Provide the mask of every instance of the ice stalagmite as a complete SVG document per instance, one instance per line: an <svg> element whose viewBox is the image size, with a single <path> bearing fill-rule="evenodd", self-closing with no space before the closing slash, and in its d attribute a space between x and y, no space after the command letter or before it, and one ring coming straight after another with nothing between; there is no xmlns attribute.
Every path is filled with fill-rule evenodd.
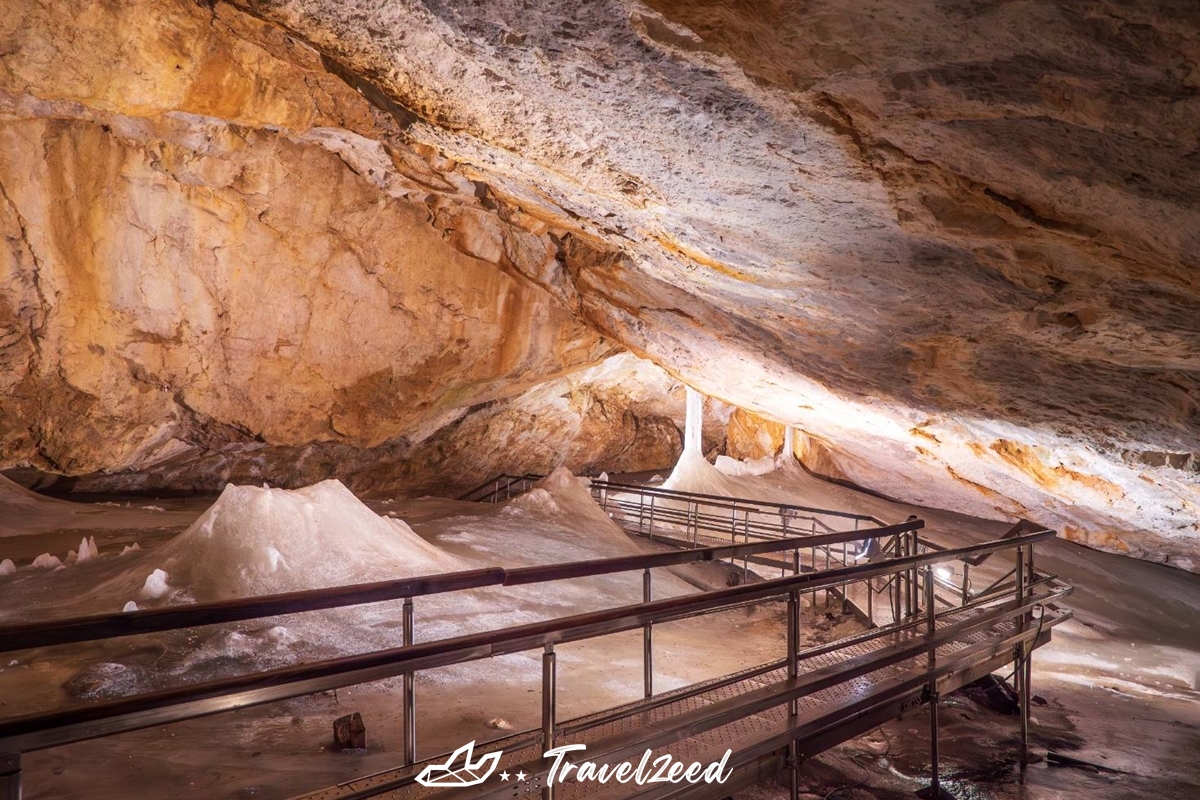
<svg viewBox="0 0 1200 800"><path fill-rule="evenodd" d="M702 425L704 396L689 385L686 389L686 409L684 443L684 451L702 452Z"/></svg>

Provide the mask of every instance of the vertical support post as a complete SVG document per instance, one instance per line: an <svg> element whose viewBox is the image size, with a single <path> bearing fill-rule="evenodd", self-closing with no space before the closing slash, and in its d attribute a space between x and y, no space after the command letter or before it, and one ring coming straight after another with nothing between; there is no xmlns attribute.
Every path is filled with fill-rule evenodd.
<svg viewBox="0 0 1200 800"><path fill-rule="evenodd" d="M652 623L647 622L643 629L644 692L644 697L649 699L653 694L653 664L652 641ZM650 568L645 568L643 575L643 602L648 603L652 601L652 580Z"/></svg>
<svg viewBox="0 0 1200 800"><path fill-rule="evenodd" d="M788 676L791 681L798 677L798 657L800 630L800 599L798 590L792 590L788 596L787 663ZM791 699L788 704L788 713L793 718L798 715L798 699Z"/></svg>
<svg viewBox="0 0 1200 800"><path fill-rule="evenodd" d="M925 584L925 597L928 644L927 657L927 668L930 674L928 685L930 725L931 771L931 797L936 799L941 797L939 761L938 696L936 677L932 676L936 661L936 647L934 640L936 629L936 612L934 596L933 565L927 565L924 572Z"/></svg>
<svg viewBox="0 0 1200 800"><path fill-rule="evenodd" d="M961 597L961 601L964 606L970 601L969 578L970 564L964 561L963 564L963 580Z"/></svg>
<svg viewBox="0 0 1200 800"><path fill-rule="evenodd" d="M556 657L553 644L547 644L543 656L542 697L542 728L543 752L550 750L556 746ZM554 794L554 786L546 785L542 790L542 800L553 800Z"/></svg>
<svg viewBox="0 0 1200 800"><path fill-rule="evenodd" d="M789 742L788 749L788 766L790 774L790 800L799 800L799 758L798 747L794 739Z"/></svg>
<svg viewBox="0 0 1200 800"><path fill-rule="evenodd" d="M412 670L404 673L402 694L403 714L403 748L405 765L416 764L416 719L415 674ZM411 646L414 642L414 610L412 597L404 599L403 610L403 646Z"/></svg>
<svg viewBox="0 0 1200 800"><path fill-rule="evenodd" d="M1029 684L1028 656L1030 648L1023 640L1017 647L1014 676L1016 681L1019 700L1020 730L1020 766L1023 771L1028 766L1029 692ZM1016 551L1015 580L1015 596L1018 603L1022 602L1026 596L1025 547L1018 547ZM1018 628L1023 634L1027 626L1027 614L1023 613L1019 619Z"/></svg>
<svg viewBox="0 0 1200 800"><path fill-rule="evenodd" d="M907 597L907 590L905 586L908 574L905 569L891 573L889 580L891 592L894 598L893 611L893 622L898 623L905 614L905 605ZM904 555L905 540L902 534L896 534L893 538L894 550L898 558Z"/></svg>
<svg viewBox="0 0 1200 800"><path fill-rule="evenodd" d="M830 556L829 545L824 546L825 562L825 571L829 571L830 567ZM830 604L830 589L828 586L824 591L825 598L824 596L825 607L828 608Z"/></svg>
<svg viewBox="0 0 1200 800"><path fill-rule="evenodd" d="M817 572L816 547L810 547L811 571ZM811 593L811 608L815 614L815 611L817 606L816 599L816 589L813 589Z"/></svg>
<svg viewBox="0 0 1200 800"><path fill-rule="evenodd" d="M751 512L748 508L745 512L744 531L745 543L750 544L750 518ZM744 585L748 580L748 556L743 554L743 570L742 581Z"/></svg>
<svg viewBox="0 0 1200 800"><path fill-rule="evenodd" d="M653 542L653 528L655 512L655 496L651 494L650 503L650 511L648 527L648 538Z"/></svg>
<svg viewBox="0 0 1200 800"><path fill-rule="evenodd" d="M918 612L919 608L919 579L920 577L918 567L914 565L911 569L910 596L909 606L911 615L915 616ZM907 534L908 538L908 555L915 555L919 554L919 542L916 530ZM926 574L932 574L930 570L926 570Z"/></svg>
<svg viewBox="0 0 1200 800"><path fill-rule="evenodd" d="M22 800L22 781L21 754L0 755L0 800Z"/></svg>
<svg viewBox="0 0 1200 800"><path fill-rule="evenodd" d="M867 616L870 627L875 627L873 611L874 579L870 578L865 581L867 592Z"/></svg>

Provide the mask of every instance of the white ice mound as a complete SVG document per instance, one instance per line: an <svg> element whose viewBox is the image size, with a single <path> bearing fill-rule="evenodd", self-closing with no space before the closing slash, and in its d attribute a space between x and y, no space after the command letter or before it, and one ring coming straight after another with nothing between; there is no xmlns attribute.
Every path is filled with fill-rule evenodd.
<svg viewBox="0 0 1200 800"><path fill-rule="evenodd" d="M731 476L715 467L706 460L701 453L691 450L683 451L670 476L661 484L661 488L672 490L722 496L739 496L737 483L731 480Z"/></svg>
<svg viewBox="0 0 1200 800"><path fill-rule="evenodd" d="M508 502L504 513L536 512L550 518L567 519L573 528L587 531L594 543L604 548L613 555L640 552L638 548L592 497L588 479L577 477L564 467L558 467L527 492Z"/></svg>
<svg viewBox="0 0 1200 800"><path fill-rule="evenodd" d="M228 485L216 502L193 525L159 549L155 560L169 576L172 588L186 589L197 602L361 583L459 570L466 567L455 557L424 541L402 521L377 516L337 480L328 480L302 489L290 490Z"/></svg>
<svg viewBox="0 0 1200 800"><path fill-rule="evenodd" d="M737 460L724 455L718 455L713 466L717 471L730 476L738 477L766 475L777 470L778 466L776 458L769 456L748 460Z"/></svg>

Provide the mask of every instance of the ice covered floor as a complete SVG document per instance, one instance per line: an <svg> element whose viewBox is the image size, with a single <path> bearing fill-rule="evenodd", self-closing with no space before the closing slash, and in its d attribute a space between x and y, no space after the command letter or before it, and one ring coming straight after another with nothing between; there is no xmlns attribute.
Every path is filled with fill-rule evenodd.
<svg viewBox="0 0 1200 800"><path fill-rule="evenodd" d="M1055 628L1053 644L1036 652L1033 678L1035 691L1057 707L1058 727L1042 730L1044 746L1128 772L1124 775L1068 776L1040 765L1021 787L998 785L993 797L1049 798L1159 796L1191 800L1200 794L1200 654L1200 575L1101 552L1059 539L1036 547L1037 565L1076 587L1064 604L1075 611L1076 618ZM855 511L896 523L915 513L928 523L923 535L943 545L962 546L999 537L1011 524L893 502L814 478L793 461L778 466L769 460L744 464L720 458L716 466L686 454L663 487ZM964 726L957 741L952 729L943 745L943 758L957 751L964 765L980 766L996 756L977 727ZM862 797L887 797L898 785L883 778L886 768L871 774L852 760L843 767L847 786L864 781ZM992 558L977 575L993 579L1012 566ZM916 722L892 725L893 739L902 739L910 727L925 735L924 716ZM1066 750L1063 736L1080 749ZM1049 719L1051 710L1033 712ZM847 792L837 795L844 799L857 796ZM1040 726L1033 727L1036 742Z"/></svg>
<svg viewBox="0 0 1200 800"><path fill-rule="evenodd" d="M490 566L542 564L636 553L646 546L623 534L592 501L585 487L567 473L555 473L536 489L505 504L493 506L434 499L374 502L374 512L334 481L294 492L233 486L181 533L120 555L101 524L93 529L101 556L59 569L37 569L23 561L16 574L0 578L0 619L16 621L120 610L129 602L146 607ZM281 797L396 764L400 731L398 682L389 681L31 755L25 758L29 798L224 797ZM362 607L18 654L17 663L0 668L0 713L5 716L348 652L398 645L401 641L399 602ZM452 749L470 738L486 739L539 724L540 652L423 672L418 678L419 740L422 754ZM608 576L517 589L493 588L416 599L417 640L428 640L640 601L641 575ZM765 607L660 627L656 634L656 687L670 689L782 657L784 641L777 608ZM641 695L641 635L634 632L559 648L561 715L576 716L633 700ZM356 709L366 717L371 752L355 757L327 751L332 719ZM712 579L683 570L655 572L655 597L697 591L689 581ZM830 623L812 618L813 636ZM737 642L735 647L712 648L714 641Z"/></svg>
<svg viewBox="0 0 1200 800"><path fill-rule="evenodd" d="M105 527L105 516L132 513L124 507L87 506L101 557L59 570L36 570L23 566L45 548L61 556L81 538L75 526L57 550L45 546L59 531L0 539L0 559L24 546L19 572L0 578L0 618L17 619L118 609L131 600L146 605L264 591L412 570L540 563L616 555L643 547L607 524L581 488L562 477L506 505L488 506L435 499L373 501L370 511L332 486L310 489L315 498L245 489L214 516L197 506L173 529ZM1087 774L1035 765L1022 785L1011 768L1014 722L951 704L942 745L945 770L966 772L993 765L984 798L1160 797L1193 800L1200 777L1195 755L1200 749L1200 577L1058 541L1038 548L1039 565L1077 586L1067 604L1078 613L1035 658L1035 689L1049 704L1035 709L1034 744L1125 771L1119 774ZM279 797L395 764L400 740L397 686L385 682L28 756L29 798ZM175 637L140 637L102 648L26 654L0 674L0 714L245 669L399 642L398 604L370 608L288 618ZM535 653L421 674L418 685L422 753L448 750L467 739L500 736L498 718L519 729L535 725L540 705ZM927 520L929 537L950 546L996 538L1009 524L897 504L815 479L796 466L721 464L725 471L695 461L680 465L668 486L862 512L896 522L915 512ZM656 679L660 688L681 685L781 656L784 647L778 609L766 608L664 626L656 632ZM635 601L641 584L632 576L581 581L554 593L464 592L452 602L417 601L419 640ZM924 774L926 720L922 714L835 750L806 771L816 797L856 798L909 796ZM635 698L640 690L640 636L632 633L560 649L562 715L577 715ZM327 751L331 719L356 709L366 715L370 752L354 756ZM311 503L313 527L295 543L267 524L283 504L303 516ZM656 596L694 590L688 582L656 576ZM147 578L160 568L165 574L160 597L141 597ZM820 620L810 614L804 629L820 636ZM117 556L132 537L143 549ZM332 518L321 518L317 507L338 509ZM210 569L225 558L239 569Z"/></svg>

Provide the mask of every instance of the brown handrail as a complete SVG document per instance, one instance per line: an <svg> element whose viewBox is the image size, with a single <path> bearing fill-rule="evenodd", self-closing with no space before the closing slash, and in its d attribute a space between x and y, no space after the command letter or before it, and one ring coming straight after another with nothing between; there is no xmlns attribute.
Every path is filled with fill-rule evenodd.
<svg viewBox="0 0 1200 800"><path fill-rule="evenodd" d="M489 586L520 585L731 558L802 547L822 546L917 530L925 524L918 519L885 528L811 535L744 544L730 545L519 568L491 568L439 574L342 587L311 590L174 607L28 623L0 627L0 652L173 630L287 614L388 601Z"/></svg>
<svg viewBox="0 0 1200 800"><path fill-rule="evenodd" d="M1014 538L987 542L941 553L918 554L887 561L794 576L699 594L609 609L462 636L227 678L78 708L24 716L0 722L0 752L25 752L207 715L432 668L640 628L659 621L710 612L734 604L774 598L792 591L811 591L925 565L1034 544L1055 534L1051 530Z"/></svg>
<svg viewBox="0 0 1200 800"><path fill-rule="evenodd" d="M714 502L711 504L725 503L727 508L731 500L745 500L745 505L738 505L739 510L750 504L778 509L807 512L858 520L875 522L881 526L883 522L874 516L770 501L744 498L733 498L726 496L676 490L607 481L592 480L590 486L608 491L613 490L618 493L630 491L673 499L698 499Z"/></svg>

